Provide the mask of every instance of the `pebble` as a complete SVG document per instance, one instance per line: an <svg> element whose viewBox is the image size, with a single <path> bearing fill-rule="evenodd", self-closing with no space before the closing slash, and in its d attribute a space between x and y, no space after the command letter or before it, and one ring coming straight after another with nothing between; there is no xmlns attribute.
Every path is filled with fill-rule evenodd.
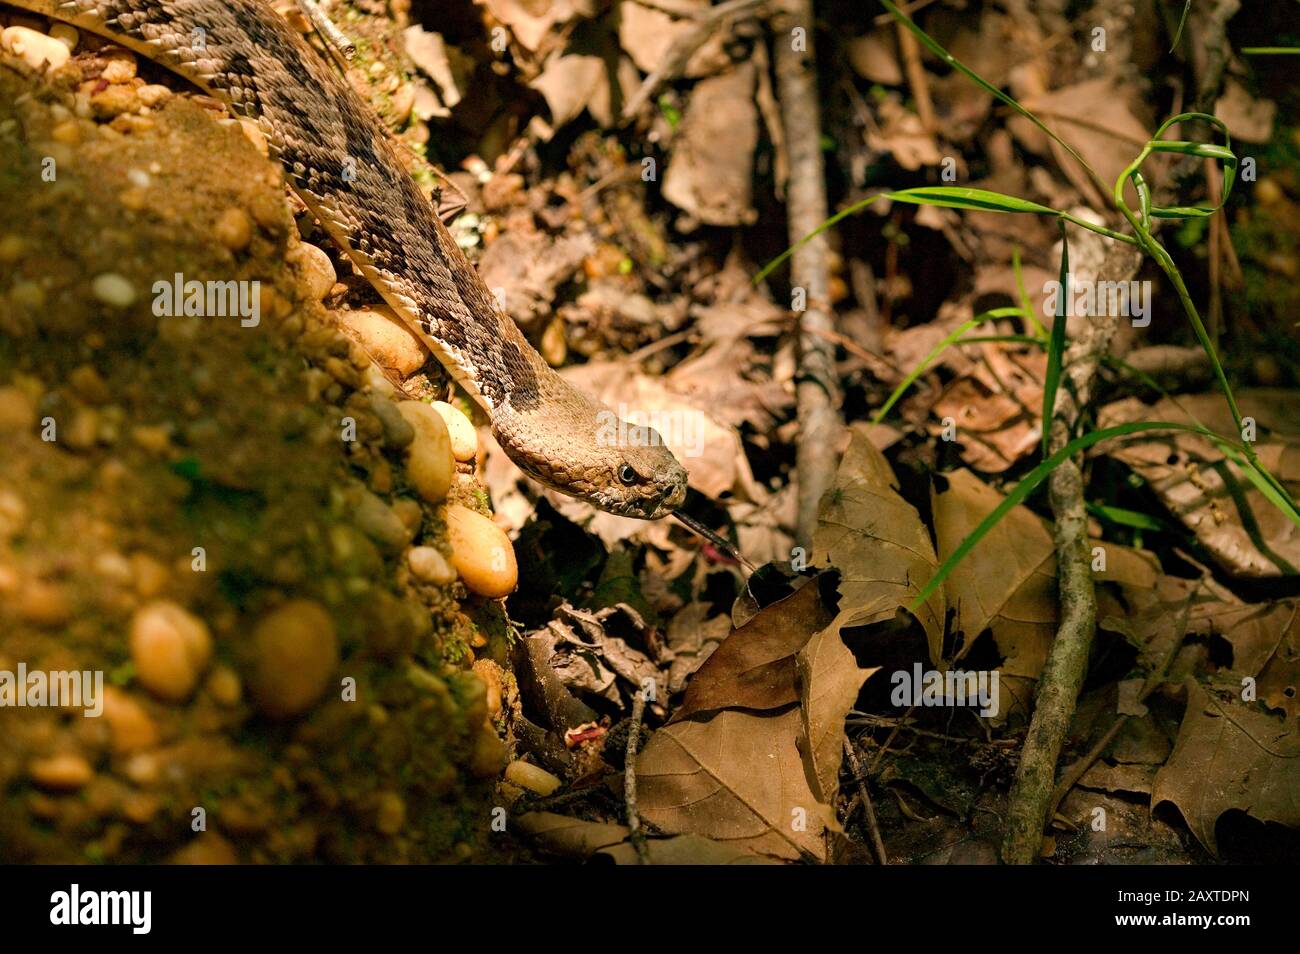
<svg viewBox="0 0 1300 954"><path fill-rule="evenodd" d="M391 836L396 834L405 826L406 808L404 801L395 791L385 791L378 794L376 817L376 827L380 833Z"/></svg>
<svg viewBox="0 0 1300 954"><path fill-rule="evenodd" d="M136 63L133 58L120 57L109 60L101 75L101 79L110 84L125 84L135 77L137 70Z"/></svg>
<svg viewBox="0 0 1300 954"><path fill-rule="evenodd" d="M206 624L175 603L159 599L142 607L134 614L131 624L129 646L138 679L145 689L165 701L181 702L190 696L212 655L212 640Z"/></svg>
<svg viewBox="0 0 1300 954"><path fill-rule="evenodd" d="M23 588L18 602L17 611L20 618L37 626L56 627L66 624L72 617L72 609L64 589L55 584L42 581L33 581Z"/></svg>
<svg viewBox="0 0 1300 954"><path fill-rule="evenodd" d="M25 253L27 244L23 237L14 233L7 233L0 237L0 263L10 265L17 263Z"/></svg>
<svg viewBox="0 0 1300 954"><path fill-rule="evenodd" d="M158 84L148 84L136 90L136 94L142 105L152 108L157 106L169 99L172 95L172 90L166 86Z"/></svg>
<svg viewBox="0 0 1300 954"><path fill-rule="evenodd" d="M108 686L104 690L103 716L110 729L112 751L117 754L125 754L151 748L159 743L159 735L157 726L142 705L128 693L116 687Z"/></svg>
<svg viewBox="0 0 1300 954"><path fill-rule="evenodd" d="M401 414L414 429L415 435L408 449L407 472L409 479L423 499L436 504L445 498L450 487L454 464L447 427L441 416L427 404L417 401L401 401L397 406Z"/></svg>
<svg viewBox="0 0 1300 954"><path fill-rule="evenodd" d="M486 701L488 719L497 719L502 713L502 694L501 669L496 663L489 659L479 659L473 665L472 670L486 686Z"/></svg>
<svg viewBox="0 0 1300 954"><path fill-rule="evenodd" d="M426 362L428 355L421 341L396 315L389 306L376 305L340 313L338 317L342 328L362 345L376 362L405 378L421 368Z"/></svg>
<svg viewBox="0 0 1300 954"><path fill-rule="evenodd" d="M15 306L31 311L41 308L45 303L46 297L44 292L39 285L31 281L19 280L14 283L9 292L9 297Z"/></svg>
<svg viewBox="0 0 1300 954"><path fill-rule="evenodd" d="M0 388L0 433L15 433L28 431L36 424L36 407L27 394L17 387L10 386Z"/></svg>
<svg viewBox="0 0 1300 954"><path fill-rule="evenodd" d="M134 89L127 85L111 85L91 96L90 103L93 114L101 120L111 119L119 115L134 112L140 107L141 103Z"/></svg>
<svg viewBox="0 0 1300 954"><path fill-rule="evenodd" d="M81 399L93 405L101 405L108 402L110 395L108 386L95 368L90 365L79 365L68 374L68 383Z"/></svg>
<svg viewBox="0 0 1300 954"><path fill-rule="evenodd" d="M107 272L97 276L92 280L91 287L94 296L103 303L116 308L125 308L131 305L136 299L136 291L131 282L123 276L114 272Z"/></svg>
<svg viewBox="0 0 1300 954"><path fill-rule="evenodd" d="M242 683L238 675L232 668L223 665L215 667L207 682L207 690L214 702L223 707L230 708L238 704L242 697Z"/></svg>
<svg viewBox="0 0 1300 954"><path fill-rule="evenodd" d="M313 601L298 599L285 604L260 620L252 636L257 658L250 687L260 712L274 718L290 718L308 712L326 690L340 658L332 619L322 607Z"/></svg>
<svg viewBox="0 0 1300 954"><path fill-rule="evenodd" d="M250 244L252 236L252 224L248 215L240 208L232 207L222 211L213 228L213 234L217 241L232 252L242 251Z"/></svg>
<svg viewBox="0 0 1300 954"><path fill-rule="evenodd" d="M411 537L416 535L423 523L423 509L419 502L409 497L398 497L392 505L394 511L406 526Z"/></svg>
<svg viewBox="0 0 1300 954"><path fill-rule="evenodd" d="M12 489L7 487L0 487L0 540L18 535L27 525L29 517L29 511L25 499Z"/></svg>
<svg viewBox="0 0 1300 954"><path fill-rule="evenodd" d="M237 865L240 861L238 854L231 843L215 832L204 832L192 841L175 852L170 859L170 863L178 865Z"/></svg>
<svg viewBox="0 0 1300 954"><path fill-rule="evenodd" d="M83 451L91 449L98 441L100 422L99 416L93 408L83 407L75 410L69 423L61 432L61 440L72 450Z"/></svg>
<svg viewBox="0 0 1300 954"><path fill-rule="evenodd" d="M39 787L53 791L75 791L84 787L94 776L93 768L83 756L72 753L64 753L34 760L29 763L28 772L34 783Z"/></svg>
<svg viewBox="0 0 1300 954"><path fill-rule="evenodd" d="M513 549L505 532L488 518L461 505L448 505L446 513L448 534L453 550L452 562L466 587L473 592L486 597L497 598L505 597L514 590L518 580L518 569Z"/></svg>
<svg viewBox="0 0 1300 954"><path fill-rule="evenodd" d="M398 552L408 544L410 538L407 527L396 513L381 499L370 491L361 489L354 504L353 516L357 527L382 550L392 553Z"/></svg>
<svg viewBox="0 0 1300 954"><path fill-rule="evenodd" d="M458 408L446 402L438 401L429 405L442 417L448 428L453 455L457 461L466 462L471 461L477 456L477 433L470 419Z"/></svg>
<svg viewBox="0 0 1300 954"><path fill-rule="evenodd" d="M381 421L385 445L394 449L406 448L414 439L415 433L414 429L401 413L393 401L382 395L372 395L369 403L376 416Z"/></svg>
<svg viewBox="0 0 1300 954"><path fill-rule="evenodd" d="M560 779L540 767L521 760L517 760L510 763L505 770L505 779L510 782L520 787L534 792L545 797L553 793L561 784Z"/></svg>
<svg viewBox="0 0 1300 954"><path fill-rule="evenodd" d="M485 725L480 728L470 760L469 767L470 773L476 778L491 778L499 775L508 757L506 746L490 726Z"/></svg>
<svg viewBox="0 0 1300 954"><path fill-rule="evenodd" d="M454 582L457 577L456 571L440 551L431 546L416 546L408 552L407 558L411 571L415 577L423 582L444 586Z"/></svg>
<svg viewBox="0 0 1300 954"><path fill-rule="evenodd" d="M290 263L298 267L300 282L306 296L310 300L319 301L325 298L333 287L337 279L336 271L327 253L317 246L307 243L301 243L291 250L286 257Z"/></svg>
<svg viewBox="0 0 1300 954"><path fill-rule="evenodd" d="M20 56L33 69L40 69L47 63L51 69L57 69L67 63L71 54L69 47L56 38L22 26L13 26L4 30L0 37L0 43L10 52Z"/></svg>
<svg viewBox="0 0 1300 954"><path fill-rule="evenodd" d="M51 131L51 137L55 142L67 145L75 145L81 141L81 130L76 120L68 119L57 124Z"/></svg>

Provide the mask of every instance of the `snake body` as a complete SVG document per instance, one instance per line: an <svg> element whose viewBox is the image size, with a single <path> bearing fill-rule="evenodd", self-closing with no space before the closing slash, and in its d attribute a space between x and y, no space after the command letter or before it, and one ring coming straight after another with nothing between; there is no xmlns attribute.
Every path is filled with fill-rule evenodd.
<svg viewBox="0 0 1300 954"><path fill-rule="evenodd" d="M438 360L487 412L500 445L523 471L541 483L615 513L651 520L676 510L686 495L686 472L652 429L621 423L608 408L572 386L545 363L490 293L397 157L379 120L352 87L264 0L2 0L7 3L100 34L177 73L260 126L295 191L390 306L424 340Z"/></svg>

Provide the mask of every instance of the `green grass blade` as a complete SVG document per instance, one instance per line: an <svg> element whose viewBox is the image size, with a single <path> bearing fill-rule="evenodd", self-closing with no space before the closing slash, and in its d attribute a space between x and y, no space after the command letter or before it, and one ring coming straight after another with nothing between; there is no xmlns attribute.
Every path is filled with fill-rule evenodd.
<svg viewBox="0 0 1300 954"><path fill-rule="evenodd" d="M997 507L992 510L943 562L935 573L906 608L915 613L942 584L953 569L1005 515L1022 502L1063 462L1078 453L1106 440L1144 431L1169 430L1196 433L1209 438L1224 447L1235 451L1252 482L1259 480L1269 485L1260 464L1246 457L1241 446L1203 427L1171 422L1133 422L1092 432L1077 438L1039 464L1014 487ZM1300 513L1289 499L1280 495L1270 494L1260 487L1261 492L1279 507L1296 526L1300 528Z"/></svg>
<svg viewBox="0 0 1300 954"><path fill-rule="evenodd" d="M873 425L879 424L902 396L926 370L940 354L959 340L965 333L990 320L1019 316L1020 309L1013 307L1003 307L984 312L963 323L947 335L926 356L900 383L881 407L871 421Z"/></svg>
<svg viewBox="0 0 1300 954"><path fill-rule="evenodd" d="M1136 245L1136 238L1116 232L1068 213L1017 197L975 188L946 186L927 186L874 195L854 204L833 215L811 232L764 266L754 277L753 284L761 282L805 244L823 232L875 202L884 199L918 205L1013 214L1038 214L1055 216L1112 239Z"/></svg>
<svg viewBox="0 0 1300 954"><path fill-rule="evenodd" d="M1300 55L1300 47L1248 47L1241 48L1240 52L1247 55Z"/></svg>
<svg viewBox="0 0 1300 954"><path fill-rule="evenodd" d="M1059 297L1048 349L1048 362L1044 381L1042 432L1041 438L1043 455L1048 453L1056 393L1060 383L1065 342L1067 303L1069 299L1069 264L1068 237L1063 223L1060 225L1062 248L1059 277Z"/></svg>
<svg viewBox="0 0 1300 954"><path fill-rule="evenodd" d="M1170 50L1171 53L1176 49L1181 38L1182 33L1192 5L1192 0L1186 0L1180 19L1175 32Z"/></svg>
<svg viewBox="0 0 1300 954"><path fill-rule="evenodd" d="M1013 246L1012 259L1012 264L1020 305L1035 331L1043 338L1047 338L1047 331L1040 321L1035 313L1025 285L1019 246Z"/></svg>
<svg viewBox="0 0 1300 954"><path fill-rule="evenodd" d="M1116 525L1128 527L1133 529L1158 531L1164 529L1164 523L1144 513L1103 504L1089 503L1085 505L1089 511L1100 518Z"/></svg>

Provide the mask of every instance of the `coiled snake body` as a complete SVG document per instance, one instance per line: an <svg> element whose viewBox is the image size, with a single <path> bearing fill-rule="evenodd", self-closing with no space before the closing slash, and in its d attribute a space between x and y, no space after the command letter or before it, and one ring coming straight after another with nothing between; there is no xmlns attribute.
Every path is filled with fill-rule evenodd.
<svg viewBox="0 0 1300 954"><path fill-rule="evenodd" d="M573 387L546 364L495 300L397 158L378 119L347 82L263 0L0 0L106 37L170 69L258 123L295 190L384 299L421 336L444 367L488 411L497 440L520 468L539 482L617 514L650 519L674 512L686 495L686 472L652 429L620 424L609 409Z"/></svg>

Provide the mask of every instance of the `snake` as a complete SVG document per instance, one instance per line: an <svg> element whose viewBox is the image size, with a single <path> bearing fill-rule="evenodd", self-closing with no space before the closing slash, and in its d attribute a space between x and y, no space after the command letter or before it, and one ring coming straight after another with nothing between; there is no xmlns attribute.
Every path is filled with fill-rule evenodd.
<svg viewBox="0 0 1300 954"><path fill-rule="evenodd" d="M678 511L687 494L687 472L653 427L622 421L613 411L560 376L536 351L479 276L397 154L382 123L344 76L264 0L3 0L10 5L95 33L172 71L260 127L289 184L341 250L451 376L485 411L498 444L524 473L545 486L618 515L650 520L672 514L692 526Z"/></svg>

